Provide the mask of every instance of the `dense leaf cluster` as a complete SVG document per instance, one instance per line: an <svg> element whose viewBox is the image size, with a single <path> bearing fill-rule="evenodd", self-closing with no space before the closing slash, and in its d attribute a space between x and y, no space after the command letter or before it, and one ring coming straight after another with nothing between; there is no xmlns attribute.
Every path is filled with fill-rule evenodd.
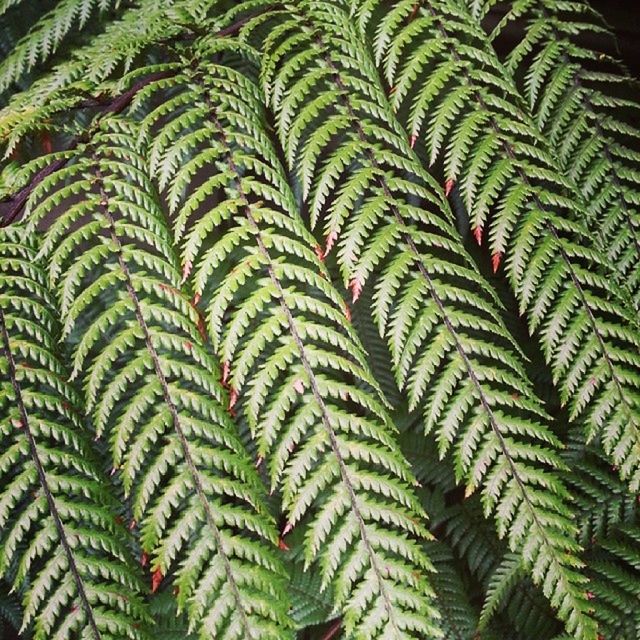
<svg viewBox="0 0 640 640"><path fill-rule="evenodd" d="M634 87L620 63L582 45L582 34L606 32L600 17L580 2L553 0L243 0L50 0L35 8L25 0L0 0L3 60L0 64L0 140L4 156L0 178L0 617L33 640L212 639L495 640L636 640L640 633L640 188L640 148ZM519 30L516 46L504 36L507 28ZM492 11L503 18L490 29Z"/></svg>

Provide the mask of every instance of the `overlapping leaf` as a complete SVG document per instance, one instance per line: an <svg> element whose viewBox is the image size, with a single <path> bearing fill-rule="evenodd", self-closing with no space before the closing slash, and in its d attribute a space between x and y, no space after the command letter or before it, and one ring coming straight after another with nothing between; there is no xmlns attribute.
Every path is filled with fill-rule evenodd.
<svg viewBox="0 0 640 640"><path fill-rule="evenodd" d="M180 608L186 609L192 628L203 638L256 640L290 638L282 568L275 545L275 530L262 499L263 488L226 412L226 396L218 380L219 372L205 346L199 313L181 291L172 242L147 176L147 167L135 144L135 130L126 120L103 119L89 142L79 146L67 164L31 193L27 215L31 229L53 213L56 219L49 225L41 252L47 263L50 282L57 292L64 321L63 337L73 348L73 377L82 381L88 408L98 435L109 439L114 471L119 473L132 502L135 521L132 526L139 527L143 553L141 564L150 566L152 591L171 573Z"/></svg>
<svg viewBox="0 0 640 640"><path fill-rule="evenodd" d="M307 557L292 570L293 621L306 634L358 637L447 637L465 640L472 635L549 640L561 629L539 590L558 611L568 631L555 639L608 637L633 640L638 633L638 503L615 474L637 484L638 345L637 310L637 135L628 117L637 108L616 63L580 46L582 35L601 30L596 16L577 3L552 0L474 0L286 2L213 0L135 0L106 15L103 1L63 0L20 46L9 75L27 85L56 48L56 65L0 111L0 136L5 154L0 182L1 221L13 221L26 207L31 229L48 228L42 254L49 272L40 289L37 267L21 260L30 277L7 280L23 293L9 323L12 346L20 319L37 366L24 368L15 349L21 388L47 397L32 413L52 415L51 389L65 397L63 428L80 426L71 407L87 402L117 483L122 480L136 514L131 530L141 541L158 637L291 638L280 555ZM38 312L38 325L24 319L49 286L62 309L63 349L83 390L81 399L58 377L41 377L43 350L58 351L41 324L56 321ZM74 468L78 451L91 453L81 436L69 443L38 431L51 486L67 475L106 487L89 456ZM38 604L61 630L85 622L89 610L108 615L103 602L56 601L57 582ZM85 585L134 591L135 610L121 597L108 604L134 637L144 634L138 584L106 579L105 568ZM272 508L283 502L280 541L263 505L257 476L228 414L235 416L273 489ZM517 340L527 325L537 334L573 424L559 405L542 361L523 358L499 317L504 315ZM462 247L467 212L480 250L500 273L492 281L510 308L506 314ZM423 487L416 492L389 413L401 430L419 418L406 407L424 412L430 435L413 434L406 450ZM11 50L35 9L19 13L24 23L5 28L21 8L16 0L0 0L3 52ZM490 37L500 52L512 47L501 35L515 29L520 43L501 64L483 31L491 8L507 13ZM71 506L113 513L112 497L86 492ZM110 567L111 548L73 549L72 556ZM172 215L173 233L164 223L149 176L157 181ZM350 290L352 311L329 281L337 266ZM145 128L139 141L137 126L116 118L132 101ZM553 432L527 377L552 401ZM125 555L127 534L110 518L102 522ZM326 227L321 247L305 227L299 212ZM23 540L63 553L55 538L30 537L46 511ZM1 413L20 411L10 379ZM425 508L439 542L425 544ZM14 577L24 552L20 545L6 571ZM78 30L85 29L82 47L64 48ZM75 12L81 5L102 18L96 23ZM50 558L29 558L34 576ZM458 230L441 188L457 208ZM426 580L431 557L440 573ZM15 505L29 506L30 486ZM62 21L53 37L49 18ZM128 637L113 628L102 637ZM80 591L68 576L63 589ZM19 592L33 589L27 577Z"/></svg>
<svg viewBox="0 0 640 640"><path fill-rule="evenodd" d="M34 68L37 64L46 62L59 47L66 36L74 30L81 30L87 27L88 23L100 13L115 9L119 3L114 0L62 0L34 24L6 58L0 64L0 93L4 93L11 85ZM6 4L0 9L6 9Z"/></svg>
<svg viewBox="0 0 640 640"><path fill-rule="evenodd" d="M562 398L571 408L571 419L584 421L589 439L597 438L633 491L640 487L640 343L636 307L629 299L635 292L634 277L623 268L616 284L608 263L619 264L619 255L604 255L598 250L611 246L610 229L598 231L595 246L585 224L587 213L582 204L592 196L563 175L562 166L553 161L546 140L522 110L523 103L509 75L486 45L482 32L465 11L449 0L432 0L414 13L414 3L401 1L379 19L381 3L371 0L359 7L360 25L373 31L376 56L393 91L391 101L410 133L411 141L424 148L430 164L438 163L449 190L454 183L470 213L472 230L479 244L488 233L494 272L504 259L507 274L522 313L526 313L531 333L538 336ZM627 262L640 273L640 254ZM625 226L631 217L616 209ZM618 295L630 283L626 297Z"/></svg>
<svg viewBox="0 0 640 640"><path fill-rule="evenodd" d="M95 640L148 639L145 629L149 620L141 574L133 559L126 530L118 521L119 508L112 493L113 489L99 471L98 458L87 442L87 434L81 419L79 398L66 381L67 372L56 354L57 321L54 302L43 270L36 261L36 240L18 227L2 231L0 238L0 529L0 572L11 579L15 588L24 592L23 630L32 628L34 640L69 640L80 637Z"/></svg>
<svg viewBox="0 0 640 640"><path fill-rule="evenodd" d="M607 54L592 47L591 42L611 38L602 20L587 3L528 0L514 5L509 2L503 3L504 17L489 36L505 57L507 67L519 81L519 88L527 101L527 105L552 148L556 150L560 165L579 186L587 206L586 222L591 230L604 241L604 253L627 282L627 286L632 292L636 310L640 309L640 194L638 187L640 164L640 136L636 123L640 102L630 96L631 79L619 63ZM507 25L516 32L511 37L517 44L514 48L502 42L502 32ZM512 26L516 19L524 28ZM478 5L476 11L487 10ZM623 98L621 88L627 89Z"/></svg>
<svg viewBox="0 0 640 640"><path fill-rule="evenodd" d="M253 79L256 54L244 45L219 39L204 39L192 53L198 65L182 65L183 72L155 85L157 107L145 118L152 172L158 179L175 219L175 233L182 246L183 277L192 279L195 294L207 310L207 327L223 365L223 380L230 387L231 407L246 414L258 446L258 464L266 464L273 488L281 489L286 517L283 538L295 527L303 526L306 562L316 561L325 587L331 584L336 610L344 612L347 638L419 638L436 636L437 624L426 573L431 567L421 545L427 533L422 509L412 490L413 478L394 441L394 429L363 350L351 326L348 308L329 280L320 249L301 222L291 190L267 132L260 89Z"/></svg>
<svg viewBox="0 0 640 640"><path fill-rule="evenodd" d="M267 31L264 18L256 23L250 34L261 36L266 58L263 75L265 90L276 113L278 130L291 167L296 173L314 220L324 218L328 253L337 240L337 258L355 301L370 278L376 290L373 313L390 346L399 385L406 388L413 407L424 402L426 430L436 432L441 454L452 448L458 477L465 479L468 493L481 490L486 514L493 513L501 536L507 536L511 549L520 551L533 576L576 637L595 638L595 626L589 617L577 559L570 554L576 550L565 490L555 472L559 462L552 449L558 444L545 423L544 413L530 390L519 357L497 314L494 299L486 283L474 269L458 239L445 201L414 155L379 86L376 71L346 13L333 3L302 2L284 5Z"/></svg>

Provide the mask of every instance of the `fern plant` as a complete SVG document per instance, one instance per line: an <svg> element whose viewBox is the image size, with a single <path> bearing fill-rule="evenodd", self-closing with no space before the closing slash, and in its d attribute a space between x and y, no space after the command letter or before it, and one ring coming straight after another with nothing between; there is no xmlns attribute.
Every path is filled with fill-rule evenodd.
<svg viewBox="0 0 640 640"><path fill-rule="evenodd" d="M2 285L0 319L3 356L2 406L1 507L2 541L1 572L12 580L15 589L24 589L23 630L33 625L35 638L66 638L76 636L100 638L146 638L145 627L149 620L139 568L133 559L132 544L119 516L115 490L110 488L100 469L96 454L88 444L86 429L81 418L79 397L66 382L68 375L56 354L57 321L45 274L34 262L37 249L32 239L17 228L3 230L0 255Z"/></svg>
<svg viewBox="0 0 640 640"><path fill-rule="evenodd" d="M182 260L184 279L193 278L195 296L206 307L211 340L223 364L223 379L230 389L230 407L242 408L257 444L258 465L265 461L272 490L282 489L282 507L287 517L283 537L314 511L305 536L306 562L318 558L324 586L332 583L336 606L345 607L345 630L368 637L400 637L407 631L432 635L430 591L421 574L431 566L419 544L427 535L422 508L407 487L414 483L411 473L392 440L393 427L377 385L367 367L365 354L351 328L343 299L329 283L314 240L302 223L282 169L265 130L259 91L248 70L243 74L235 67L251 65L256 55L246 47L218 38L202 41L180 67L192 69L153 84L143 92L152 99L157 91L171 95L142 120L150 146L153 174L158 176L161 188L170 185L166 195L169 211L175 215L175 239L183 245ZM204 169L208 178L197 186L196 175Z"/></svg>
<svg viewBox="0 0 640 640"><path fill-rule="evenodd" d="M85 410L91 414L96 435L109 438L114 472L119 470L125 490L130 493L135 527L139 523L141 544L152 571L152 592L176 566L175 586L180 606L187 608L194 628L206 628L220 637L237 637L239 628L247 638L286 637L288 607L282 587L282 570L274 549L275 531L263 505L261 484L227 416L226 403L216 367L202 345L197 311L180 291L180 275L173 259L170 238L154 198L132 131L125 121L104 119L93 137L60 172L51 175L42 201L37 190L29 201L29 228L35 227L55 202L67 210L46 233L41 253L47 265L51 284L59 293L59 308L66 319L62 333L74 352L71 378L81 378L85 392ZM62 243L58 239L73 226Z"/></svg>
<svg viewBox="0 0 640 640"><path fill-rule="evenodd" d="M612 301L607 276L614 278L603 255L593 252L584 220L587 214L582 202L590 195L563 177L563 167L553 162L543 134L536 129L530 116L516 107L522 101L501 65L487 48L469 15L447 2L432 2L407 24L403 21L412 13L412 4L400 2L380 20L373 45L392 90L392 106L406 119L411 142L424 149L430 165L441 164L442 181L449 191L456 188L470 213L470 228L479 245L488 233L493 271L497 271L503 261L521 312L528 314L530 331L539 333L545 358L552 368L564 402L570 403L572 419L584 421L589 438L599 438L633 491L638 489L639 425L635 408L638 378L637 307L632 299L634 284L622 262L621 299ZM378 3L367 2L358 13L364 30L377 14ZM615 317L617 329L611 334L609 324ZM637 251L631 268L640 263ZM605 245L605 235L594 245Z"/></svg>
<svg viewBox="0 0 640 640"><path fill-rule="evenodd" d="M604 30L598 16L578 2L465 0L130 1L64 0L29 7L21 0L0 4L4 59L0 66L0 140L4 154L0 175L0 524L0 573L12 587L6 618L26 639L186 638L238 640L334 639L637 640L640 597L640 355L637 154L634 87L619 64L584 47L582 34ZM502 42L506 29L522 30L514 48ZM505 16L494 29L487 16L497 9Z"/></svg>
<svg viewBox="0 0 640 640"><path fill-rule="evenodd" d="M574 178L587 198L588 205L586 222L592 230L608 240L605 252L629 282L629 288L633 291L636 311L639 304L637 259L640 252L640 224L638 214L637 174L638 168L638 138L633 114L638 108L637 102L618 89L630 85L631 79L619 62L603 52L590 49L574 38L581 34L607 34L600 17L588 7L573 3L561 8L561 13L552 5L540 3L522 7L522 17L530 26L530 32L536 31L541 34L533 40L529 37L515 50L509 53L506 63L511 72L526 76L526 86L521 89L535 118L548 140L558 147L563 168ZM552 49L550 40L558 42ZM511 20L509 11L504 19Z"/></svg>

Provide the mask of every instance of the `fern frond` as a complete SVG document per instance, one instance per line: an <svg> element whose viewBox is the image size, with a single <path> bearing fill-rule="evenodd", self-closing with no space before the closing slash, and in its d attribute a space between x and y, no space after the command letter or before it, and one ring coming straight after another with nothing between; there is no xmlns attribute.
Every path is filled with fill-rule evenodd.
<svg viewBox="0 0 640 640"><path fill-rule="evenodd" d="M580 3L550 3L545 1L526 3L518 11L518 18L526 25L523 40L508 56L507 65L514 74L523 74L522 90L540 127L554 149L558 150L560 164L578 184L588 204L587 224L607 240L607 256L627 280L634 294L635 308L640 309L640 194L638 187L640 165L640 135L636 123L640 103L637 99L620 97L620 87L632 84L627 72L607 55L584 46L582 42L586 37L608 35L599 17L588 5ZM499 32L492 37L499 40Z"/></svg>
<svg viewBox="0 0 640 640"><path fill-rule="evenodd" d="M485 627L488 621L508 600L508 596L515 586L518 581L523 577L524 571L522 564L521 558L513 554L506 554L500 564L496 569L489 583L479 622L481 628Z"/></svg>
<svg viewBox="0 0 640 640"><path fill-rule="evenodd" d="M23 2L23 0L2 0L0 3L0 15L4 14L11 8L16 6Z"/></svg>
<svg viewBox="0 0 640 640"><path fill-rule="evenodd" d="M581 443L579 438L572 433L569 447L565 455L572 472L566 476L569 486L576 499L578 521L581 525L580 538L587 550L583 556L589 575L589 597L603 636L630 640L637 636L640 620L637 610L640 594L637 581L640 576L640 552L638 523L640 514L640 507L636 495L630 495L611 467L598 451Z"/></svg>
<svg viewBox="0 0 640 640"><path fill-rule="evenodd" d="M575 636L595 639L595 625L588 615L578 561L570 554L576 550L573 526L567 517L566 492L555 472L559 464L552 448L559 445L544 423L544 413L533 397L515 349L496 312L494 298L480 275L474 270L449 221L450 215L445 201L415 157L376 80L377 72L366 52L356 45L358 36L345 13L333 3L300 2L277 14L277 23L262 39L266 57L263 74L267 95L277 115L278 131L314 220L326 215L327 252L337 240L338 260L355 302L370 275L376 288L374 314L391 347L398 384L406 389L413 407L426 400L426 431L435 430L442 455L453 447L457 476L465 479L468 493L481 490L486 513L495 515L499 534L508 538L510 547L523 554L524 562Z"/></svg>
<svg viewBox="0 0 640 640"><path fill-rule="evenodd" d="M274 546L275 531L262 499L263 488L225 410L226 396L217 379L218 373L199 330L200 315L182 291L172 241L147 176L147 166L137 147L135 127L125 120L105 118L89 142L79 146L67 166L49 177L45 190L35 188L26 209L30 228L34 228L55 209L61 212L48 229L41 250L64 317L63 337L73 348L73 377L81 380L97 434L109 438L114 472L119 472L133 506L134 519L139 523L142 548L152 570L152 591L168 574L173 577L180 609L187 611L191 629L204 638L282 639L290 636L282 566Z"/></svg>
<svg viewBox="0 0 640 640"><path fill-rule="evenodd" d="M348 308L330 281L318 246L302 223L291 191L267 132L260 89L255 80L257 53L234 40L203 39L191 54L197 64L182 64L183 72L158 85L154 103L159 105L145 119L152 173L157 176L175 219L175 234L182 247L183 276L192 280L196 298L206 306L211 340L223 363L223 380L230 386L231 404L247 417L258 447L258 464L266 463L273 490L281 488L287 520L282 537L301 525L304 530L305 561L319 567L323 588L332 587L336 611L343 612L346 638L413 638L437 636L437 619L426 574L432 567L420 544L427 534L424 513L410 486L415 482L394 441L394 429L377 384L369 370L365 354L348 320Z"/></svg>
<svg viewBox="0 0 640 640"><path fill-rule="evenodd" d="M94 106L100 106L100 99L106 94L118 93L122 86L130 87L129 72L135 73L136 69L144 69L147 63L163 58L169 43L191 38L202 30L205 20L212 32L234 20L241 20L244 12L255 13L269 8L261 0L229 5L222 0L136 0L134 6L118 12L118 19L105 23L103 31L95 35L85 44L75 47L48 73L34 80L25 90L12 95L8 106L0 111L0 142L4 142L17 123L26 131L28 121L48 124L47 113L62 112L72 107L61 102L77 95L85 100L91 91L100 89ZM10 135L14 146L16 136Z"/></svg>
<svg viewBox="0 0 640 640"><path fill-rule="evenodd" d="M33 624L35 640L68 640L79 637L99 639L147 639L144 628L150 619L144 603L144 590L137 568L133 565L126 530L116 522L117 508L85 437L79 414L79 398L65 381L67 373L55 353L56 316L44 271L38 266L33 238L21 228L10 228L0 234L0 335L2 346L0 400L1 413L0 430L0 573L11 578L15 589L25 588L23 629Z"/></svg>
<svg viewBox="0 0 640 640"><path fill-rule="evenodd" d="M476 631L478 623L478 613L470 601L464 585L456 568L453 555L446 545L441 542L429 542L427 548L436 568L436 574L434 578L434 587L438 603L443 615L444 640L465 640L472 637ZM498 640L491 632L486 632L486 640Z"/></svg>
<svg viewBox="0 0 640 640"><path fill-rule="evenodd" d="M624 483L618 478L615 467L611 467L605 456L595 447L585 445L580 435L573 428L569 435L567 448L563 456L570 471L566 475L567 483L574 497L578 521L580 528L579 539L585 547L589 547L601 539L605 539L620 527L636 522L640 516L640 506L636 496L628 492Z"/></svg>
<svg viewBox="0 0 640 640"><path fill-rule="evenodd" d="M640 575L640 528L637 524L621 526L615 534L610 536L597 547L587 558L591 580L589 596L594 606L595 614L601 625L604 637L614 637L623 640L634 640L640 633L640 612L638 606L640 599L639 579Z"/></svg>
<svg viewBox="0 0 640 640"><path fill-rule="evenodd" d="M640 165L640 136L634 124L633 113L637 113L640 103L628 98L620 98L620 87L630 83L629 77L616 61L602 53L582 46L582 39L608 34L597 14L586 3L533 1L503 4L505 15L489 37L502 52L508 51L505 62L508 71L519 81L518 86L537 125L557 157L559 166L577 186L583 198L586 224L596 239L600 249L621 276L621 281L631 293L636 313L640 308L640 199L637 182ZM517 45L510 47L500 36L508 24L516 34L510 36Z"/></svg>
<svg viewBox="0 0 640 640"><path fill-rule="evenodd" d="M463 488L457 485L448 459L439 460L432 436L425 438L417 432L409 431L401 435L401 447L410 461L418 479L424 487L420 493L423 503L431 516L431 530L448 548L455 556L456 563L466 568L465 574L473 577L473 583L481 584L482 590L479 595L473 590L469 593L472 603L489 593L493 577L506 557L514 557L521 561L517 555L510 554L504 542L498 539L490 522L483 518L482 505L478 495L465 498ZM559 624L543 595L527 578L519 580L511 589L506 590L504 601L495 604L501 613L488 616L483 628L482 637L508 637L549 639L558 632ZM476 614L476 624L479 620L479 610ZM441 565L436 565L437 570L442 570ZM444 572L452 571L449 566Z"/></svg>
<svg viewBox="0 0 640 640"><path fill-rule="evenodd" d="M294 601L291 616L298 628L303 629L307 627L322 624L331 621L334 607L331 590L323 587L323 580L319 572L315 572L305 567L302 562L290 564L289 571L290 580L289 589Z"/></svg>
<svg viewBox="0 0 640 640"><path fill-rule="evenodd" d="M0 226L24 221L0 235L0 441L0 528L0 592L7 580L25 606L23 636L57 640L114 638L291 640L295 637L355 640L419 640L443 636L455 640L637 640L640 578L637 490L640 486L640 290L637 99L623 67L587 44L610 36L600 17L579 0L126 0L0 0L0 154Z"/></svg>
<svg viewBox="0 0 640 640"><path fill-rule="evenodd" d="M505 259L507 274L522 313L527 313L530 331L538 333L547 362L551 365L563 402L571 407L571 419L584 421L589 439L598 439L634 492L640 485L640 411L638 403L640 388L640 339L635 309L629 313L615 295L606 258L590 246L592 241L581 219L583 214L578 187L562 177L562 170L552 161L545 140L516 106L522 101L502 67L490 52L469 15L448 0L437 0L413 15L413 2L399 1L380 21L375 19L378 0L364 1L359 19L362 27L379 22L374 41L376 56L394 90L391 100L409 130L412 140L424 141L431 164L438 161L443 167L445 181L456 186L472 216L471 224L479 244L488 232L494 272ZM601 233L599 246L608 246L609 238ZM626 283L629 274L622 272L619 277Z"/></svg>
<svg viewBox="0 0 640 640"><path fill-rule="evenodd" d="M188 29L188 25L180 25L168 18L173 2L158 3L154 0L139 0L136 6L122 13L121 18L106 25L103 32L96 35L86 44L72 50L71 54L53 68L51 72L35 80L27 89L12 96L7 106L0 111L0 141L5 147L5 155L11 154L26 135L35 131L56 131L51 122L52 115L67 114L86 102L88 107L101 105L100 99L119 90L117 78L130 71L143 56L151 53L160 40L175 38L182 32ZM97 83L102 83L99 95L92 99L91 92L96 89ZM112 79L114 83L106 83L106 79Z"/></svg>
<svg viewBox="0 0 640 640"><path fill-rule="evenodd" d="M92 18L96 18L98 14L117 8L118 2L114 0L60 0L52 10L40 18L31 28L15 48L0 64L0 93L4 93L11 85L35 67L49 59L56 51L65 37L74 30L82 30Z"/></svg>
<svg viewBox="0 0 640 640"><path fill-rule="evenodd" d="M637 589L635 582L640 570L636 563L638 549L633 538L639 511L636 497L631 495L601 454L592 447L586 447L574 429L570 436L570 445L563 455L569 469L564 476L577 505L577 520L580 524L580 540L587 550L582 555L589 579L587 592L594 618L598 621L600 633L603 637L635 638L638 621L635 611L637 603ZM552 637L543 631L539 622L545 618L536 607L535 596L528 587L519 558L507 553L501 562L492 569L480 623L485 624L504 606L508 614L515 608L518 626L524 622L523 637ZM455 536L456 548L464 545L465 555L488 547L479 536L473 513L465 514L472 505L464 504L447 517L447 536ZM434 519L443 518L434 510ZM631 537L627 537L625 531L631 531ZM479 566L489 566L486 561Z"/></svg>

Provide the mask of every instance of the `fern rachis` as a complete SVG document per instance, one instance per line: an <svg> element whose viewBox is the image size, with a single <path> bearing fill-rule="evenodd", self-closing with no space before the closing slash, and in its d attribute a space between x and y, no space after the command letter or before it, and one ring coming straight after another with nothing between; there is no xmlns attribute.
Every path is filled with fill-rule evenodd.
<svg viewBox="0 0 640 640"><path fill-rule="evenodd" d="M222 408L223 391L212 375L212 365L197 328L197 314L179 290L179 273L162 251L172 247L136 149L134 137L126 122L104 120L91 143L80 149L64 178L76 181L71 190L59 182L60 200L81 192L85 198L67 209L67 213L52 226L43 247L51 279L59 288L61 308L69 314L63 336L76 342L74 375L84 377L88 409L92 410L99 436L106 431L111 441L114 469L121 469L126 490L133 491L133 511L140 524L143 550L154 557L152 565L156 582L173 569L177 554L183 557L176 575L181 605L187 607L193 627L205 636L236 637L238 626L246 638L287 637L286 608L278 562L270 545L275 535L259 499L259 482ZM33 230L51 203L51 199L31 200L30 225ZM117 318L117 330L111 344L100 350L99 342ZM91 303L108 295L114 302L104 312L93 309ZM54 238L72 223L77 228L57 247ZM215 600L218 621L204 615L206 605ZM122 402L128 397L136 400L131 411ZM146 457L155 443L162 445L153 457ZM154 492L165 482L168 489L154 498ZM193 543L184 545L197 532ZM238 506L246 504L246 514Z"/></svg>
<svg viewBox="0 0 640 640"><path fill-rule="evenodd" d="M582 36L603 31L595 14L564 0L294 1L152 0L44 0L40 8L9 0L0 3L2 43L0 138L5 154L0 170L0 219L10 227L0 236L0 308L16 369L0 353L0 558L0 626L22 620L24 637L73 640L81 627L87 637L264 639L403 638L554 640L573 638L637 640L638 504L631 490L637 482L638 333L634 246L638 137L628 117L636 107L632 87L610 58L596 59ZM16 396L18 383L37 455L32 456ZM507 26L522 35L514 48L500 41ZM486 32L489 11L505 9L495 30ZM78 574L54 575L72 559Z"/></svg>
<svg viewBox="0 0 640 640"><path fill-rule="evenodd" d="M24 628L34 621L34 638L64 638L71 633L80 633L96 640L111 638L146 639L145 628L149 618L144 606L142 584L127 547L124 527L117 525L116 500L105 500L95 453L91 451L82 432L77 411L77 397L64 381L64 370L53 351L55 320L44 273L34 262L36 251L33 242L23 239L23 229L3 233L0 239L0 335L2 347L3 405L15 402L15 408L4 414L1 426L3 447L0 463L4 491L0 495L3 552L0 565L4 574L11 576L17 589L26 586Z"/></svg>
<svg viewBox="0 0 640 640"><path fill-rule="evenodd" d="M306 562L318 559L324 585L332 584L337 606L345 611L345 629L349 637L414 637L414 633L432 634L430 592L421 574L432 566L416 544L427 532L418 522L423 516L413 496L398 484L383 499L382 478L393 484L410 481L410 475L386 431L391 424L345 315L345 304L329 283L312 238L302 227L278 161L264 132L256 83L229 65L204 62L191 76L177 77L173 89L195 88L200 99L193 109L177 95L175 101L185 105L185 111L154 134L150 149L165 184L171 184L168 198L177 215L176 235L184 237L183 272L188 278L193 263L202 265L193 273L196 295L209 309L210 334L225 365L225 380L231 388L232 404L247 414L258 444L258 463L267 460L273 489L282 486L286 520L283 537L302 521L312 507L317 514L318 525L306 525ZM221 41L198 52L199 59L214 54L256 56L248 48L235 50L233 43ZM191 147L198 148L205 140L211 145L183 167L174 160ZM209 180L200 187L189 189L196 167L209 166ZM211 220L228 222L227 234L211 235ZM163 107L151 113L145 126L153 127L162 113ZM294 276L316 291L312 296L295 284ZM250 287L244 283L255 272L265 274ZM310 473L311 461L317 460L320 468ZM202 252L203 243L210 237L212 245ZM208 286L212 279L221 283L219 288ZM361 381L358 389L348 378L352 377ZM373 496L385 503L375 508ZM226 282L219 270L229 269ZM250 387L245 401L242 387ZM405 561L396 555L403 548ZM246 335L255 326L256 336ZM274 385L282 379L282 390Z"/></svg>
<svg viewBox="0 0 640 640"><path fill-rule="evenodd" d="M542 135L510 102L521 102L516 89L498 82L501 66L480 48L462 47L455 38L477 32L469 17L445 0L433 0L420 12L414 12L412 3L400 2L382 17L374 39L375 53L389 83L395 87L392 97L394 108L404 114L409 104L407 117L413 141L425 137L432 165L437 158L444 166L446 180L457 183L472 216L472 229L479 244L488 233L494 272L505 258L506 268L521 310L529 314L531 331L538 331L546 357L554 372L565 402L572 402L572 419L584 419L590 439L597 437L634 490L639 480L640 440L639 419L635 399L638 362L631 356L619 357L620 344L628 355L638 349L637 323L621 303L611 300L604 258L586 248L591 242L579 222L571 226L553 210L563 206L565 217L576 219L582 208L561 192L573 186L569 181L554 178L551 154L544 151ZM459 100L447 99L430 120L426 119L428 108L436 105L453 83L470 92L468 104L461 107ZM366 2L358 9L363 29L375 17L379 2ZM442 46L411 48L425 35L441 37ZM609 331L611 318L615 316L625 328L613 336ZM474 136L480 141L470 162L460 160L472 147ZM585 277L584 266L587 259L601 274ZM487 230L487 216L492 203L498 211ZM453 106L459 110L460 125L454 130ZM550 255L555 255L554 271L546 271ZM543 149L533 154L530 143L535 142ZM446 15L452 16L447 27L443 24ZM616 396L615 408L610 402Z"/></svg>
<svg viewBox="0 0 640 640"><path fill-rule="evenodd" d="M304 172L301 177L303 185L312 184L308 173L315 169L320 146L314 139L344 131L345 141L340 143L353 155L355 149L362 159L362 168L357 176L366 175L360 188L374 190L368 201L362 193L357 194L364 202L359 229L353 221L346 228L346 238L339 242L338 259L356 300L369 272L375 268L385 272L377 263L388 250L388 241L382 233L373 235L371 250L365 246L361 259L359 255L363 241L361 230L367 227L365 216L369 216L368 226L372 227L380 219L385 220L384 215L390 216L390 232L403 241L409 252L408 258L400 257L402 266L399 273L404 279L414 268L418 281L410 286L432 298L437 316L441 318L445 332L444 342L451 351L451 366L456 372L451 379L467 379L472 391L470 397L477 398L482 410L480 414L493 435L489 440L491 449L490 460L501 455L503 462L494 469L494 479L497 483L496 493L485 497L485 507L488 513L494 507L500 514L501 508L499 493L509 477L513 483L508 491L510 503L514 491L518 494L522 509L531 519L531 530L541 537L541 546L552 555L543 554L536 559L530 555L525 561L533 565L532 570L537 580L541 578L554 554L551 538L546 536L542 519L537 515L537 498L533 498L523 478L532 476L513 458L517 447L504 433L505 421L497 419L493 406L496 391L487 389L480 381L485 374L477 372L459 336L459 318L452 316L445 304L426 265L437 265L437 260L425 256L424 237L409 225L417 225L417 220L411 218L411 224L399 214L399 206L415 215L408 203L396 204L398 197L394 192L398 187L389 187L387 175L391 171L387 166L383 172L377 164L376 149L368 140L367 130L376 130L390 146L394 143L400 145L395 154L404 153L411 157L407 143L399 142L403 139L395 135L393 121L383 108L372 106L367 110L369 96L376 96L378 105L383 104L379 91L372 82L366 93L360 94L358 104L363 111L357 114L347 90L353 92L360 83L368 82L361 77L351 79L352 69L360 68L365 77L371 66L364 55L357 53L347 35L352 31L335 7L329 3L300 3L300 17L282 19L275 37L267 36L265 48L271 57L265 71L265 86L272 88L272 99L281 127L280 132L286 148L300 150L299 168ZM473 491L488 466L487 460L474 460L474 452L466 450L477 437L472 426L467 437L469 443L456 453L456 464L460 475L469 474L468 491ZM586 637L591 637L593 626L586 617L583 628L581 618L587 608L579 604L582 595L579 589L569 588L564 595L567 599L562 607L563 611ZM393 296L399 285L397 274L389 282L381 281L378 286L375 312L383 332ZM441 451L446 451L454 437L453 429L458 425L458 413L468 411L469 402L465 400L451 410L452 418L443 417L443 426L438 428ZM343 47L340 54L359 56L346 67L333 59L312 21L317 20L325 29L334 29L332 45ZM331 242L342 235L342 226L348 210L341 210L339 197L328 217L326 232ZM337 157L342 147L338 146L336 153L323 168L316 180L317 185L324 184L336 189L336 177L342 169ZM407 348L401 340L407 340L407 331L400 323L401 333L394 329L392 348L397 364L415 352L417 342ZM300 124L288 104L302 104L295 90L311 90L309 84L314 81L317 98L307 106L300 108ZM427 420L437 424L440 412L435 402L444 403L451 391L445 387L435 393ZM314 39L325 52L319 57L309 58L304 51L298 52L302 38ZM343 108L322 101L322 90L336 90L343 98ZM323 124L308 134L310 140L300 139L314 118L319 118L322 112ZM291 78L292 73L300 73L303 66L297 63L296 57L305 63L319 67L317 74L305 68L305 76ZM413 160L396 160L397 166L410 167L416 177L422 174ZM316 192L313 212L319 211L324 202L317 197L326 198L326 191ZM389 118L388 129L376 128L375 118ZM502 535L509 532L509 524L498 520L498 528ZM442 222L437 222L452 235L442 237L444 242L453 242L452 234ZM509 541L512 547L525 542L516 536ZM407 373L401 370L396 373L400 382L404 383ZM420 384L424 384L424 374L416 372L414 376ZM430 202L442 205L437 196L429 196ZM290 94L281 91L286 82L290 83ZM411 188L409 182L402 182L397 176L396 181L406 188ZM547 595L551 597L551 586L548 582L545 588ZM433 355L434 363L441 361L442 355ZM423 395L420 389L414 397L416 402ZM398 315L403 312L402 304L396 305ZM558 570L562 572L561 565L554 565L553 574ZM384 194L384 199L375 196L376 190ZM432 183L427 179L424 190L430 188ZM290 65L285 57L287 52L292 58ZM565 587L564 578L560 578L561 590ZM469 278L480 280L469 271ZM278 77L278 67L282 68L282 76ZM379 236L382 242L378 245L374 244ZM439 401L437 393L446 394ZM422 337L416 328L413 335ZM391 315L391 326L397 323ZM288 41L289 37L291 52L287 51ZM570 582L571 569L566 575ZM367 210L367 202L373 205ZM387 268L392 270L394 262ZM430 325L435 321L429 318ZM433 213L430 222L434 220Z"/></svg>

